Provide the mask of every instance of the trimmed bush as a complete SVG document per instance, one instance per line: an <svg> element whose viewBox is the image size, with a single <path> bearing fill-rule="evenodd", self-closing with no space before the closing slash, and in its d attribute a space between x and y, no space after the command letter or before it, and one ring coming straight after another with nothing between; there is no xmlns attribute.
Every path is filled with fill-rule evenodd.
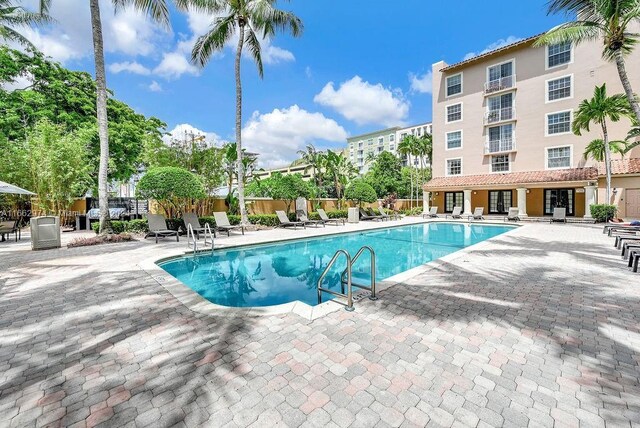
<svg viewBox="0 0 640 428"><path fill-rule="evenodd" d="M146 219L134 219L136 220L124 221L115 220L111 222L111 223L114 234L129 233L144 233L148 232L148 223ZM96 222L91 225L92 228L97 234L99 230L99 224L100 223Z"/></svg>
<svg viewBox="0 0 640 428"><path fill-rule="evenodd" d="M376 192L372 186L363 180L357 179L351 182L345 191L345 198L349 200L353 201L359 206L364 202L371 203L376 201L377 197Z"/></svg>
<svg viewBox="0 0 640 428"><path fill-rule="evenodd" d="M608 204L595 204L590 206L590 212L592 217L598 222L605 222L615 217L617 212L617 206Z"/></svg>
<svg viewBox="0 0 640 428"><path fill-rule="evenodd" d="M148 170L142 177L138 183L136 191L137 197L143 199L152 199L158 202L163 208L168 216L172 217L177 214L185 212L191 199L204 199L206 195L203 184L197 176L186 169L175 167L156 167Z"/></svg>

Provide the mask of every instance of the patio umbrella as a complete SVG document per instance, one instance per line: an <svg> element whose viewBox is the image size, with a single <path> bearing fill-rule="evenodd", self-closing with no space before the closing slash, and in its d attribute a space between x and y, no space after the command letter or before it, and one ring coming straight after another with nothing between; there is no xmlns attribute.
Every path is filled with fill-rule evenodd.
<svg viewBox="0 0 640 428"><path fill-rule="evenodd" d="M12 194L27 195L34 195L36 194L27 190L11 184L1 181L0 182L0 193Z"/></svg>

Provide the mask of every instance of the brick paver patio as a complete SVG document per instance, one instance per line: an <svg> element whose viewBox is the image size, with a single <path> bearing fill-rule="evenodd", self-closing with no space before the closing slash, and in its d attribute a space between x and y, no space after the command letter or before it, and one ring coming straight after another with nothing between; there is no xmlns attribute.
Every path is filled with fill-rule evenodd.
<svg viewBox="0 0 640 428"><path fill-rule="evenodd" d="M379 301L359 301L353 314L341 310L310 322L294 314L263 317L212 317L191 312L136 265L153 251L173 245L142 243L40 252L0 250L0 426L257 426L324 426L353 427L394 426L640 426L640 275L629 273L600 229L567 225L530 224L511 234L501 236L409 280L381 292Z"/></svg>

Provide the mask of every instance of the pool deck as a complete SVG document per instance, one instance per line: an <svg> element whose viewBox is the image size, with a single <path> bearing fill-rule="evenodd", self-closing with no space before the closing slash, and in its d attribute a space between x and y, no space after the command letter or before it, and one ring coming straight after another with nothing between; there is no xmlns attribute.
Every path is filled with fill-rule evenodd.
<svg viewBox="0 0 640 428"><path fill-rule="evenodd" d="M640 419L640 275L628 271L608 237L597 226L532 223L431 263L380 292L380 301L359 300L354 313L336 309L311 321L294 313L260 316L199 313L186 307L141 267L145 260L169 256L186 249L186 241L143 242L32 252L27 241L0 243L0 426L181 426L471 426L638 426ZM364 230L389 224L362 223L338 228L260 231L218 239L217 245L246 244L339 231Z"/></svg>

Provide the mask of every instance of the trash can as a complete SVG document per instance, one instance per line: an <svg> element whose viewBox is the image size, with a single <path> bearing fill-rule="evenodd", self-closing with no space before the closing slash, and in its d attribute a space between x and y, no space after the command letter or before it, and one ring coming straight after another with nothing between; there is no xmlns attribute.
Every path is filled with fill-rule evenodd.
<svg viewBox="0 0 640 428"><path fill-rule="evenodd" d="M30 225L32 250L36 250L56 248L61 248L60 218L56 216L31 217Z"/></svg>
<svg viewBox="0 0 640 428"><path fill-rule="evenodd" d="M352 208L348 208L348 223L359 223L359 212L358 208L354 207L350 207Z"/></svg>

